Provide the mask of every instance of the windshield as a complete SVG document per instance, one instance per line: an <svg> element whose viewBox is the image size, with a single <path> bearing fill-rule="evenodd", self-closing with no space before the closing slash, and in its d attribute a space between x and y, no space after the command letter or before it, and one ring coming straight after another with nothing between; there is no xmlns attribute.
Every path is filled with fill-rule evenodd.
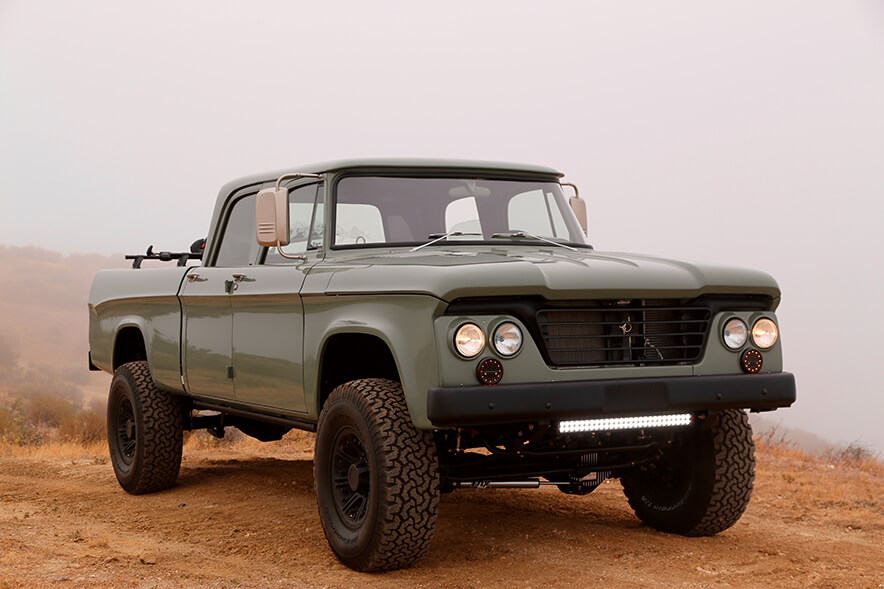
<svg viewBox="0 0 884 589"><path fill-rule="evenodd" d="M337 182L334 215L334 246L348 248L393 245L420 245L441 237L440 246L452 241L501 243L505 241L537 244L536 237L572 245L586 245L585 237L558 183L550 182L472 179L468 178L422 178L366 176L348 176Z"/></svg>

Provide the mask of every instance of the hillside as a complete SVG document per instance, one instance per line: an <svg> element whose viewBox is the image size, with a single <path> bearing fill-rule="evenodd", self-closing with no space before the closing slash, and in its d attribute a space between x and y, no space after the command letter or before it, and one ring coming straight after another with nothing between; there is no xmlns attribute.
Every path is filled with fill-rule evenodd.
<svg viewBox="0 0 884 589"><path fill-rule="evenodd" d="M0 273L4 278L4 288L0 290L0 391L13 398L37 395L55 395L82 405L104 398L110 377L102 373L90 373L87 368L88 336L88 319L87 302L90 285L95 272L103 268L123 267L127 265L122 256L76 255L66 256L37 248L0 246Z"/></svg>

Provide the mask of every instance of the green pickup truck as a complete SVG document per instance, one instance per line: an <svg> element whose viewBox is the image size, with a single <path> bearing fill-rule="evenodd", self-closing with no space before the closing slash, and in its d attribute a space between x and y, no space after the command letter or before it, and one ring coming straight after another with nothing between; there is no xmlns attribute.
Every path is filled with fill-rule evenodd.
<svg viewBox="0 0 884 589"><path fill-rule="evenodd" d="M205 429L220 437L230 425L262 441L278 440L293 427L315 432L315 493L323 529L333 552L346 566L365 572L410 566L429 547L441 494L460 488L536 488L548 485L568 494L586 495L608 478L619 478L636 517L657 529L690 536L712 535L734 525L748 505L754 480L754 447L746 411L770 411L795 401L795 377L783 371L776 310L781 298L777 282L761 271L697 265L650 256L596 251L586 240L586 204L555 168L490 162L417 160L353 160L322 163L235 180L220 189L207 238L184 253L154 252L132 257L134 269L101 271L95 277L89 300L89 368L113 374L108 403L108 435L113 468L122 487L133 495L169 488L179 475L184 430ZM178 261L177 266L140 269L143 259Z"/></svg>

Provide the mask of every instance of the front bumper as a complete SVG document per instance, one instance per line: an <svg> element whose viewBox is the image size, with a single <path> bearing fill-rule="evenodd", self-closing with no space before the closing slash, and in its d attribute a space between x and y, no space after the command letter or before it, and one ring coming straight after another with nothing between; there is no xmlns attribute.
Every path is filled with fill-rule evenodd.
<svg viewBox="0 0 884 589"><path fill-rule="evenodd" d="M790 372L776 374L696 376L559 382L467 387L435 387L429 389L427 401L428 418L435 426L468 426L588 418L599 416L630 415L676 411L699 411L734 408L757 410L770 410L791 405L796 399L795 378Z"/></svg>

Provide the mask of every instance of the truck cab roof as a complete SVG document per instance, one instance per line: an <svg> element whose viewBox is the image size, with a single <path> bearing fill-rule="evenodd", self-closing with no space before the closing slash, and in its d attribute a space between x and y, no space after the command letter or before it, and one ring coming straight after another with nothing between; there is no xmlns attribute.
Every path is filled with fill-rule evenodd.
<svg viewBox="0 0 884 589"><path fill-rule="evenodd" d="M489 161L449 159L415 158L362 158L336 160L292 166L284 169L255 174L239 178L225 184L220 191L219 197L224 198L241 187L267 182L274 181L284 174L296 172L318 174L346 171L380 171L399 172L412 170L423 172L438 171L448 173L453 171L473 173L488 173L496 175L528 176L558 179L564 176L562 172L550 167L527 164Z"/></svg>

